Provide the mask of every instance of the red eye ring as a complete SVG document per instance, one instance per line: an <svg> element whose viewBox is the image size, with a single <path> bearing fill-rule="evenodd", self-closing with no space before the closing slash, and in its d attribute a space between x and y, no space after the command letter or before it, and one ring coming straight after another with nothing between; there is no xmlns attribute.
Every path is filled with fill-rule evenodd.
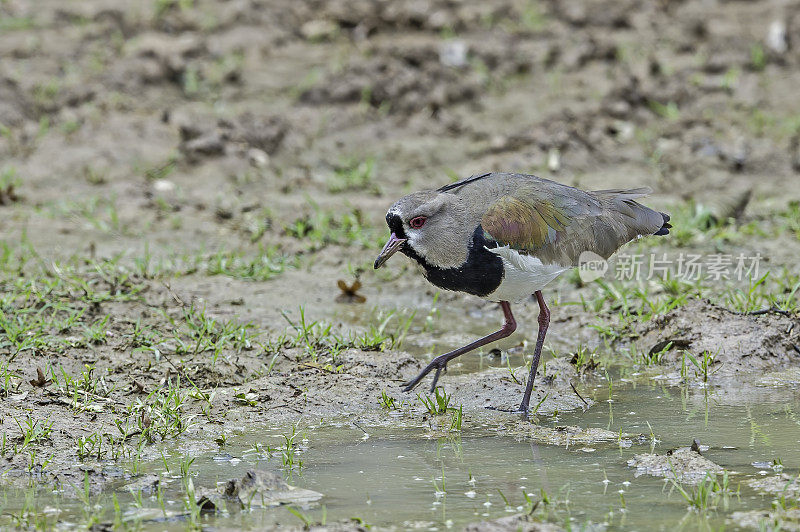
<svg viewBox="0 0 800 532"><path fill-rule="evenodd" d="M421 228L425 223L427 218L424 216L418 216L416 217L411 219L409 222L410 227L417 229Z"/></svg>

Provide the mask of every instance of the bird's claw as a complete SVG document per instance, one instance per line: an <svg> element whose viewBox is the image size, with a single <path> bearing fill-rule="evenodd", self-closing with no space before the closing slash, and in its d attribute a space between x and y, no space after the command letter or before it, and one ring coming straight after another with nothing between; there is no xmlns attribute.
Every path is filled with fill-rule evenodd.
<svg viewBox="0 0 800 532"><path fill-rule="evenodd" d="M438 380L443 369L446 370L446 362L445 365L441 366L442 367L437 367L436 373L433 379L429 393L434 393Z"/></svg>
<svg viewBox="0 0 800 532"><path fill-rule="evenodd" d="M430 393L434 393L437 383L442 371L446 371L447 362L446 361L442 363L434 360L412 380L404 384L402 391L405 392L409 392L414 389L429 372L436 368L436 372L434 376L430 390Z"/></svg>
<svg viewBox="0 0 800 532"><path fill-rule="evenodd" d="M409 392L415 388L418 383L412 380L403 384L402 392Z"/></svg>

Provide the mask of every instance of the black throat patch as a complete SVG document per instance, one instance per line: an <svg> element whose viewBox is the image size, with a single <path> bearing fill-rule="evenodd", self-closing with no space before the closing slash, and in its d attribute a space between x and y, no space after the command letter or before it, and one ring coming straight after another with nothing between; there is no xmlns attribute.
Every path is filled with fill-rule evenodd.
<svg viewBox="0 0 800 532"><path fill-rule="evenodd" d="M407 238L404 229L400 216L391 212L386 215L386 222L391 232L395 234L397 238L403 239Z"/></svg>
<svg viewBox="0 0 800 532"><path fill-rule="evenodd" d="M503 265L501 257L487 250L487 247L492 248L497 246L497 242L486 238L483 228L479 225L474 231L470 244L466 262L457 268L441 268L431 265L410 246L406 242L400 250L404 254L415 260L424 268L426 278L433 284L442 289L464 292L481 297L487 296L498 288L503 278ZM398 238L406 238L402 223L397 215L387 216L387 223Z"/></svg>

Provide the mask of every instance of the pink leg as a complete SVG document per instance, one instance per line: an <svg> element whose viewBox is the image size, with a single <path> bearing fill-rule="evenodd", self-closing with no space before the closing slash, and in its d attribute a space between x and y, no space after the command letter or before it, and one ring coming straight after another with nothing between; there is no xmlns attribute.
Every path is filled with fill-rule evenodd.
<svg viewBox="0 0 800 532"><path fill-rule="evenodd" d="M509 336L516 330L516 323L509 305L508 301L501 301L500 305L504 313L504 322L501 329L475 341L465 346L441 355L437 357L411 381L405 384L403 391L407 392L411 390L431 371L435 368L436 372L431 387L431 393L434 391L442 370L445 370L447 364L450 360L484 345Z"/></svg>
<svg viewBox="0 0 800 532"><path fill-rule="evenodd" d="M536 376L538 366L544 341L550 320L550 312L543 298L541 291L536 291L534 295L536 296L540 309L538 320L539 326L539 330L530 372L522 402L520 406L520 410L527 418L529 407L530 399L532 392L534 380Z"/></svg>

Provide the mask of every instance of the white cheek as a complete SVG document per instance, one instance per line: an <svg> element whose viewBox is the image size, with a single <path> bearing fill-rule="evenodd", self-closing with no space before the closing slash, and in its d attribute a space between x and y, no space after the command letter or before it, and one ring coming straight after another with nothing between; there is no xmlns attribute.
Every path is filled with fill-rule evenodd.
<svg viewBox="0 0 800 532"><path fill-rule="evenodd" d="M407 240L408 244L413 248L414 248L418 245L420 240L420 236L418 232L412 229L408 229L406 232Z"/></svg>

